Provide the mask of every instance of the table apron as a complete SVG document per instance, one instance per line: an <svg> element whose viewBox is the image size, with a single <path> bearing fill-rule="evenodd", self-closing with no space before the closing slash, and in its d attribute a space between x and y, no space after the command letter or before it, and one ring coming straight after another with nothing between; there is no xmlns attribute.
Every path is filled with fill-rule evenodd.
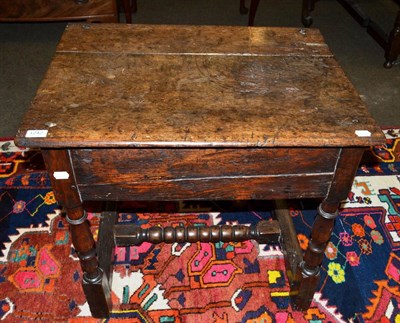
<svg viewBox="0 0 400 323"><path fill-rule="evenodd" d="M78 188L83 200L182 200L221 199L226 200L249 199L312 198L325 196L332 181L340 150L339 148L239 148L169 149L136 148L128 149L74 149L70 151L71 159Z"/></svg>

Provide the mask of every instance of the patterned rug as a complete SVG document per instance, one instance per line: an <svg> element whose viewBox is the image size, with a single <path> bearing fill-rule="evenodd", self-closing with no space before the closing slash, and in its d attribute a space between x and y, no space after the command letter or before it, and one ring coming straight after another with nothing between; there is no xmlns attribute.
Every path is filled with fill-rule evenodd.
<svg viewBox="0 0 400 323"><path fill-rule="evenodd" d="M387 143L385 147L375 148L366 154L347 200L343 202L341 212L336 222L331 242L326 248L320 285L309 310L305 312L294 311L289 302L289 291L282 254L278 246L258 245L250 241L239 243L153 245L146 243L136 247L116 249L112 291L114 308L109 322L345 322L400 322L400 129L386 129ZM18 151L11 140L0 142L0 319L9 322L36 320L47 322L102 322L91 317L81 289L81 274L77 257L71 245L66 223L58 208L38 151ZM143 226L159 225L252 224L271 215L263 203L188 203L149 204L136 204L137 213L120 213L120 222L135 222ZM298 238L303 249L307 248L309 231L316 213L317 201L308 200L291 205L291 214L298 230ZM97 234L98 214L91 212L92 230Z"/></svg>

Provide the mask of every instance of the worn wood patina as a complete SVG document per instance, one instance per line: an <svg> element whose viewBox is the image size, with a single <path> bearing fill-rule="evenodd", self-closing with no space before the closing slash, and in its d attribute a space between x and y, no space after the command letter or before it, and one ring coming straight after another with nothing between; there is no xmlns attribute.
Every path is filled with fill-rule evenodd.
<svg viewBox="0 0 400 323"><path fill-rule="evenodd" d="M74 0L66 1L44 0L2 0L0 3L0 22L38 22L61 21L80 21L84 20L88 22L118 22L118 13L116 0Z"/></svg>
<svg viewBox="0 0 400 323"><path fill-rule="evenodd" d="M70 145L74 147L103 146L129 147L157 146L236 147L263 146L334 146L371 145L381 142L381 132L369 115L364 104L328 49L318 31L297 29L228 27L116 26L103 24L94 26L74 25L68 27L48 72L33 102L29 121L20 128L21 145L38 145L42 147L61 147ZM38 140L23 138L26 131L31 129L48 129L47 138ZM372 135L368 138L355 136L355 130L368 130Z"/></svg>

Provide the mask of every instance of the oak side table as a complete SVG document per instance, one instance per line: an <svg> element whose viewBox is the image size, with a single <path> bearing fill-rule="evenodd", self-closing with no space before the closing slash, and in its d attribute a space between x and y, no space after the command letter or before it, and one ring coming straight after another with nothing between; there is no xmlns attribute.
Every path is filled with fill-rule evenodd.
<svg viewBox="0 0 400 323"><path fill-rule="evenodd" d="M301 310L309 307L317 284L325 247L329 239L340 201L346 198L363 152L370 145L384 144L384 137L357 93L332 55L319 32L313 29L209 26L173 26L101 24L72 24L67 27L53 60L16 137L17 145L41 148L57 200L65 208L74 246L79 256L83 272L83 288L94 317L107 317L111 311L110 288L113 246L144 242L222 241L254 239L264 242L281 240L286 260L295 307ZM244 200L259 199L278 200L275 220L262 222L254 227L238 226L142 229L138 227L115 224L116 211L104 211L97 244L90 231L82 201L183 200ZM321 198L308 249L302 255L290 217L282 205L283 199Z"/></svg>
<svg viewBox="0 0 400 323"><path fill-rule="evenodd" d="M2 0L0 3L0 22L38 22L61 21L75 21L98 22L118 22L118 13L117 2L114 0Z"/></svg>

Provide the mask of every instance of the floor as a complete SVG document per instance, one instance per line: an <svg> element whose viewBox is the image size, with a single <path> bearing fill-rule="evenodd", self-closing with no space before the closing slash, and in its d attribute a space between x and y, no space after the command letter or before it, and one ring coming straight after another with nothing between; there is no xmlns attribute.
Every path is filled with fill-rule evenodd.
<svg viewBox="0 0 400 323"><path fill-rule="evenodd" d="M384 61L382 49L335 0L322 0L316 3L316 9L313 14L314 22L312 27L319 28L335 56L365 101L371 113L381 126L400 126L400 64L389 70L382 67ZM24 113L28 107L52 58L58 41L65 27L65 23L0 23L0 115L3 122L0 129L0 138L13 137L16 132ZM247 25L247 17L239 14L239 0L138 0L138 11L133 17L134 23L234 25ZM287 0L274 1L268 0L261 0L255 22L255 26L283 26L302 27L300 19L301 1ZM359 0L361 6L387 31L391 29L398 6L391 0Z"/></svg>

